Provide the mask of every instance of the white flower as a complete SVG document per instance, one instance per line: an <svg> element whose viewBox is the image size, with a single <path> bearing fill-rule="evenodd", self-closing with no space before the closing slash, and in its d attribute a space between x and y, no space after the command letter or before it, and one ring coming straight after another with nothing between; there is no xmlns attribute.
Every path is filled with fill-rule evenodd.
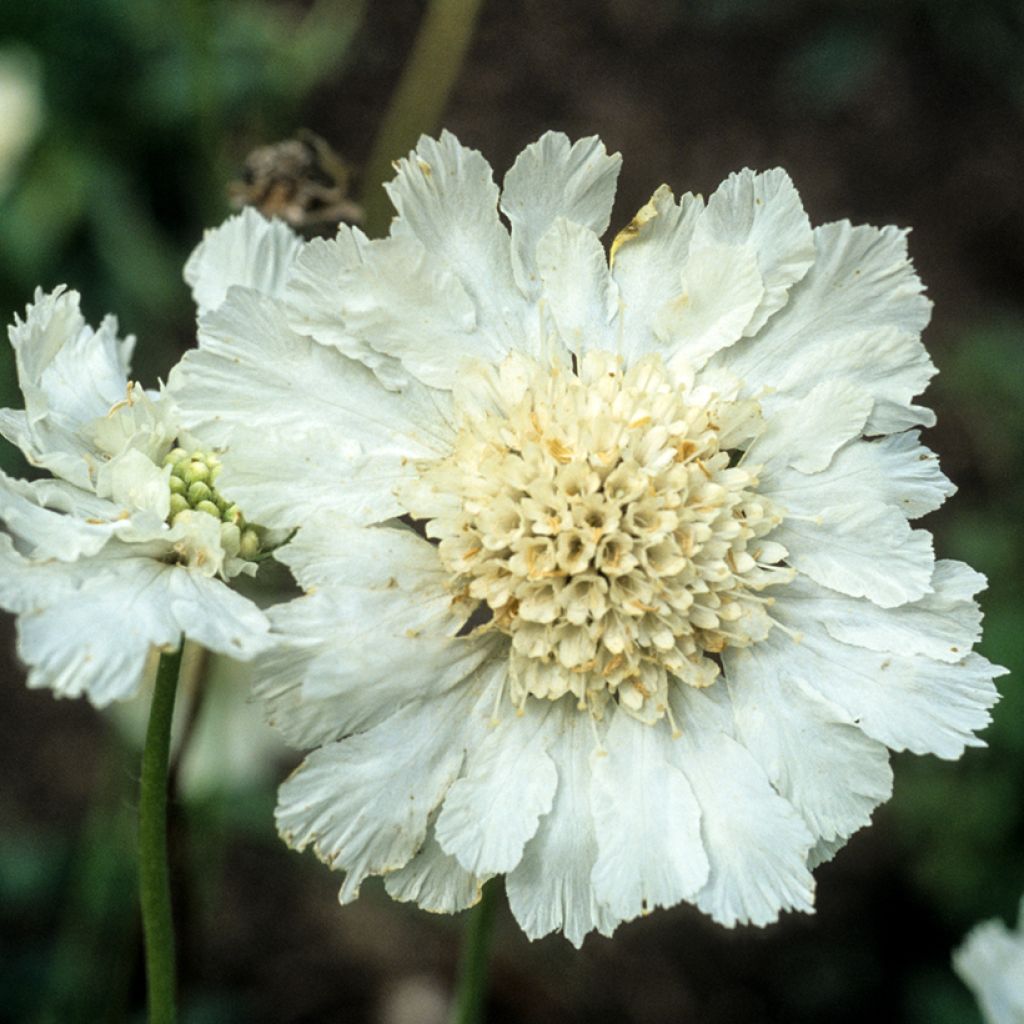
<svg viewBox="0 0 1024 1024"><path fill-rule="evenodd" d="M35 301L9 330L26 409L0 409L0 433L20 448L30 463L54 475L26 482L0 473L0 606L18 615L18 652L29 667L29 686L52 688L59 696L87 696L97 707L134 694L152 648L176 649L182 634L215 651L246 659L267 648L269 624L261 611L219 579L254 570L262 537L219 492L214 481L219 471L218 456L180 428L172 401L126 380L134 339L118 339L116 321L108 316L96 332L86 325L79 310L79 295L59 289L49 294L36 293Z"/></svg>
<svg viewBox="0 0 1024 1024"><path fill-rule="evenodd" d="M227 491L263 523L301 531L281 553L307 595L270 612L282 645L259 669L271 717L294 744L319 747L280 791L279 831L345 873L341 901L354 899L365 876L384 875L391 895L443 912L473 904L483 880L504 873L511 909L531 938L559 929L574 943L658 906L688 900L724 924L772 922L784 908L813 909L813 866L833 855L892 791L887 748L957 758L989 720L998 670L970 651L979 634L978 575L960 563L934 560L930 536L906 522L938 507L953 490L913 428L933 421L913 400L935 372L918 338L930 312L898 231L836 223L813 230L784 171L733 174L708 201L660 188L606 252L598 238L608 225L619 163L599 142L548 134L520 155L499 193L485 160L449 135L421 141L387 188L398 210L389 238L370 242L355 229L296 249L282 230L252 217L230 221L193 256L195 290L217 298L177 376L188 421L223 447ZM274 252L271 275L214 258L215 252Z"/></svg>
<svg viewBox="0 0 1024 1024"><path fill-rule="evenodd" d="M953 955L954 969L978 999L986 1024L1024 1024L1024 900L1022 900L1016 931L1011 931L998 919L983 922L974 928Z"/></svg>
<svg viewBox="0 0 1024 1024"><path fill-rule="evenodd" d="M14 181L19 165L40 131L44 118L44 108L39 61L33 53L20 47L4 47L0 52L0 197L4 196Z"/></svg>

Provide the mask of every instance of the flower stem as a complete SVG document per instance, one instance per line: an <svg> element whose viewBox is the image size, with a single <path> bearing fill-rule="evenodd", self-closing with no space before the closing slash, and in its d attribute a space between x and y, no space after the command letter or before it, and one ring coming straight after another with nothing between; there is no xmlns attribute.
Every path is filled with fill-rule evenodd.
<svg viewBox="0 0 1024 1024"><path fill-rule="evenodd" d="M365 227L371 238L385 235L391 213L389 202L381 184L391 175L391 161L411 150L421 133L437 130L451 90L457 78L470 43L482 0L430 0L411 53L382 121L362 177L361 202L365 211Z"/></svg>
<svg viewBox="0 0 1024 1024"><path fill-rule="evenodd" d="M488 959L497 899L498 883L492 880L484 885L480 901L470 911L459 970L452 1024L480 1024L487 990Z"/></svg>
<svg viewBox="0 0 1024 1024"><path fill-rule="evenodd" d="M139 811L139 862L140 896L144 936L149 1024L173 1024L176 1016L175 997L175 951L170 893L167 842L168 769L172 720L183 645L177 651L162 654L159 662L143 753Z"/></svg>

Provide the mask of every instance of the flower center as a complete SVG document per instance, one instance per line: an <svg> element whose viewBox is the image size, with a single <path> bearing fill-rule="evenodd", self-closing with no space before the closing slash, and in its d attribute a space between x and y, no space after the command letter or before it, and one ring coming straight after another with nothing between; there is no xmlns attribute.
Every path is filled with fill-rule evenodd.
<svg viewBox="0 0 1024 1024"><path fill-rule="evenodd" d="M246 522L238 506L223 497L216 488L215 482L221 470L220 461L214 453L198 450L190 452L180 447L175 447L163 458L163 464L172 466L168 485L171 492L168 522L172 525L183 512L197 511L207 513L222 522L221 537L224 548L247 561L255 560L263 549L263 538L260 528Z"/></svg>
<svg viewBox="0 0 1024 1024"><path fill-rule="evenodd" d="M429 536L436 538L456 596L483 604L492 616L483 628L501 630L510 637L511 697L519 705L530 696L554 700L570 692L596 715L611 698L640 719L653 722L667 713L670 679L701 688L713 683L720 670L716 655L729 644L746 645L764 637L771 625L761 591L790 577L778 564L786 550L764 539L782 518L778 509L756 493L757 470L733 456L753 438L760 418L756 402L731 400L676 378L660 358L648 357L626 371L614 354L593 351L582 358L578 373L512 356L496 370L477 370L461 403L463 420L454 449L446 459L421 465L421 479L434 499L417 494Z"/></svg>

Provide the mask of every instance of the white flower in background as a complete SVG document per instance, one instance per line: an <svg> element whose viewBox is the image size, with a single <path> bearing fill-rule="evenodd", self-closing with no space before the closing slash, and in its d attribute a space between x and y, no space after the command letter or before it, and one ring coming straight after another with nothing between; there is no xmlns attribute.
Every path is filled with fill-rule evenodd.
<svg viewBox="0 0 1024 1024"><path fill-rule="evenodd" d="M242 216L209 235L190 263L195 294L206 297L200 349L186 356L176 376L186 421L223 447L227 490L261 522L300 533L280 554L307 594L269 612L282 646L258 667L271 717L294 744L319 747L280 791L280 834L346 873L340 899L353 900L366 876L383 875L392 896L444 912L472 905L484 879L504 873L511 909L531 938L561 929L574 944L658 906L688 900L724 924L773 922L782 909L813 909L813 866L832 856L892 792L888 748L957 758L989 720L998 670L970 650L979 637L981 577L960 563L934 560L930 534L907 525L953 492L915 430L933 415L912 402L935 372L918 337L930 314L899 230L832 224L813 230L784 171L733 174L708 201L660 188L606 252L598 238L608 223L620 161L598 142L549 134L521 153L499 193L485 159L447 134L420 142L388 188L398 212L388 238L371 242L355 229L299 247L281 226ZM238 253L262 254L258 268L240 264Z"/></svg>
<svg viewBox="0 0 1024 1024"><path fill-rule="evenodd" d="M30 463L54 475L26 482L0 473L0 607L18 615L18 652L29 667L29 686L50 687L61 696L87 696L98 707L135 693L152 647L174 649L183 634L211 650L246 659L267 648L269 623L257 606L231 590L224 580L241 572L252 573L265 536L246 523L237 506L222 499L215 482L220 466L214 451L180 429L174 405L166 395L147 392L126 378L134 339L118 339L116 321L109 316L95 332L84 323L77 293L58 289L48 295L37 290L34 302L9 330L26 409L0 409L0 433L20 448Z"/></svg>
<svg viewBox="0 0 1024 1024"><path fill-rule="evenodd" d="M954 954L953 963L956 972L977 998L987 1024L1024 1024L1024 900L1022 900L1016 931L1011 931L998 919L986 921L975 927Z"/></svg>
<svg viewBox="0 0 1024 1024"><path fill-rule="evenodd" d="M0 198L10 188L22 159L37 136L42 125L44 111L39 62L33 53L20 47L7 47L0 50Z"/></svg>

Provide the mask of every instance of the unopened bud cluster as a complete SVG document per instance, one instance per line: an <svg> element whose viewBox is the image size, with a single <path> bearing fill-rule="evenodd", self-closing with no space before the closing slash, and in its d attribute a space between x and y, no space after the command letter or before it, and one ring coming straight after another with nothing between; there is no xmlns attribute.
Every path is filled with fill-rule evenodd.
<svg viewBox="0 0 1024 1024"><path fill-rule="evenodd" d="M173 525L180 514L186 511L204 512L222 521L222 537L227 548L237 547L239 557L248 560L256 558L262 550L261 529L251 524L247 524L238 506L222 496L218 491L215 483L221 471L220 461L215 454L198 450L190 452L180 447L175 447L163 458L163 464L172 467L169 482L171 494L168 522Z"/></svg>

